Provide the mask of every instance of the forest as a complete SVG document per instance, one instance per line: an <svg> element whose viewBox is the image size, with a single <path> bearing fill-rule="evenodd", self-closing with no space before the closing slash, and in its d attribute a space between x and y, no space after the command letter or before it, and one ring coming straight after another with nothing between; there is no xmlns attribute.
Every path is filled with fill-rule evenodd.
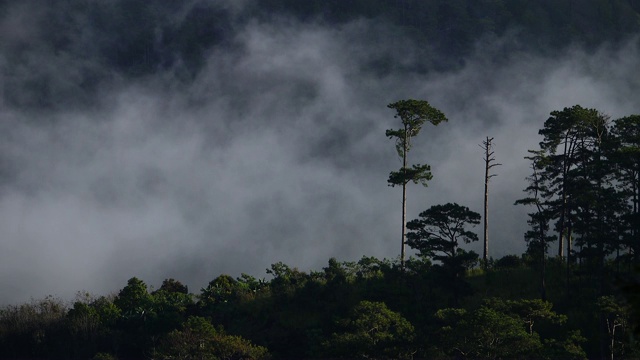
<svg viewBox="0 0 640 360"><path fill-rule="evenodd" d="M354 262L341 262L332 257L325 268L304 272L278 261L266 270L269 280L244 274L236 278L222 273L194 294L178 280L168 278L156 289L134 276L116 293L100 296L80 292L72 304L53 297L0 308L0 358L184 359L353 358L390 359L577 359L594 358L631 359L640 356L634 337L638 330L639 291L640 171L640 114L613 120L597 110L576 105L552 112L538 133L543 137L539 148L530 150L531 175L523 197L513 205L531 208L525 254L483 259L475 252L464 250L464 244L480 240L473 228L480 223L481 215L460 204L434 205L406 224L406 240L402 238L402 257L391 260L365 256ZM425 124L446 126L446 116L424 100L403 100L389 105L401 122L398 130L388 130L386 136L396 139L397 154L408 158L411 141ZM401 170L390 172L389 185L427 182L431 176L429 165L410 165L405 161ZM404 260L404 244L415 250L415 255Z"/></svg>
<svg viewBox="0 0 640 360"><path fill-rule="evenodd" d="M624 359L640 359L640 113L612 117L598 108L571 103L555 108L511 84L546 76L560 79L530 91L562 85L564 67L597 68L575 87L617 87L610 97L638 89L639 81L610 65L631 63L640 32L640 0L249 0L177 2L173 0L52 1L34 6L0 0L0 30L11 35L0 41L0 209L7 220L0 224L1 288L3 295L81 282L104 283L134 269L112 293L78 292L72 301L53 295L0 306L0 359L14 359ZM492 214L486 202L495 200L492 178L499 172L503 148L492 146L491 121L528 125L528 118L510 118L495 109L509 102L545 109L537 127L539 144L519 159L531 169L512 208L527 210L527 231L512 238L524 252L509 254L490 241L507 221ZM485 214L471 210L476 205L446 200L409 214L407 204L417 204L417 195L441 191L429 182L440 173L430 157L417 156L430 129L452 127L482 130L473 146L481 142L485 175ZM304 236L321 228L291 226L307 217L286 194L291 181L307 182L300 194L325 181L328 189L353 179L376 177L398 202L348 202L371 194L348 196L355 186L300 199L306 209L324 197L348 197L346 201L329 200L315 216L325 232L313 243ZM326 265L301 271L299 251L270 265L264 272L211 272L214 263L248 266L274 247L290 247L293 240ZM361 236L381 229L379 213L347 217L358 205L382 203L397 212L397 238ZM387 114L394 111L393 128L375 134L375 142L403 164L379 173L381 152L360 142ZM331 247L349 235L359 254L355 260L315 255L316 247ZM186 286L194 281L173 274L157 285L137 272L211 275L200 289ZM574 47L586 57L619 46L629 48L589 62L560 62ZM428 94L440 95L469 114L451 119ZM376 242L399 244L396 258L370 256ZM541 59L541 65L494 70L519 59ZM490 74L474 83L465 77L444 81L462 70ZM304 53L292 69L269 58L295 56ZM300 167L312 175L334 173L315 182L296 173ZM415 92L418 99L397 100L384 108L387 100ZM366 215L371 232L354 231ZM297 46L311 38L319 42L317 47ZM482 255L469 248L484 242ZM275 185L256 186L269 176ZM327 131L317 138L306 137L307 133ZM484 84L492 76L509 79ZM434 80L435 89L417 86ZM558 60L560 70L544 65ZM467 66L481 56L480 66ZM357 53L384 44L359 57ZM454 98L450 87L464 94Z"/></svg>

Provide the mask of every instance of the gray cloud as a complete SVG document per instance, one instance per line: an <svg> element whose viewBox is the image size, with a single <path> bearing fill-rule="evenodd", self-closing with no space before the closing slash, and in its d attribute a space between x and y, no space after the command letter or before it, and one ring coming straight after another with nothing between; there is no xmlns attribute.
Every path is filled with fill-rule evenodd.
<svg viewBox="0 0 640 360"><path fill-rule="evenodd" d="M399 252L400 190L386 186L387 173L400 167L392 142L384 137L384 129L398 126L386 104L404 98L426 99L445 112L451 121L436 127L425 127L410 156L412 162L431 163L435 177L426 190L413 185L409 190L409 219L433 204L456 201L479 212L482 208L483 166L479 144L486 135L495 138L497 160L503 164L491 185L492 256L523 252L527 209L512 206L521 195L529 171L525 151L538 145L537 131L551 111L576 104L596 108L615 117L638 112L636 99L640 84L637 40L621 48L604 48L592 55L575 48L551 58L519 53L495 62L501 39L483 45L461 70L442 73L413 71L424 57L436 56L429 49L402 38L400 29L364 20L333 27L283 19L269 23L253 21L239 29L230 46L211 48L193 81L182 82L178 66L133 80L118 74L97 60L81 60L74 50L58 57L44 50L37 53L43 66L31 60L5 83L18 84L42 73L50 87L76 94L84 76L73 77L80 62L102 75L81 106L42 111L9 104L2 109L1 158L6 175L0 188L0 286L4 290L1 302L14 302L51 293L70 298L77 289L105 293L121 288L132 275L156 285L169 276L185 282L195 291L221 273L265 276L264 269L278 260L303 269L321 268L332 255L342 260L355 260L364 255L394 258ZM18 29L14 37L30 37L34 32ZM4 73L14 69L12 62L4 62Z"/></svg>

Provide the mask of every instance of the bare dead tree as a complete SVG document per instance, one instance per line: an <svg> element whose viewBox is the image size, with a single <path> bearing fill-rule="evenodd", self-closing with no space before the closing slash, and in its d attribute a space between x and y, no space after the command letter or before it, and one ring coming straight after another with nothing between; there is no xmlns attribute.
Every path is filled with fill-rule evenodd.
<svg viewBox="0 0 640 360"><path fill-rule="evenodd" d="M496 174L490 174L490 169L503 164L495 163L494 151L492 142L494 138L485 137L487 138L479 146L484 150L485 172L484 204L484 241L483 262L483 266L486 270L488 263L489 242L488 233L488 185L490 178L496 176Z"/></svg>

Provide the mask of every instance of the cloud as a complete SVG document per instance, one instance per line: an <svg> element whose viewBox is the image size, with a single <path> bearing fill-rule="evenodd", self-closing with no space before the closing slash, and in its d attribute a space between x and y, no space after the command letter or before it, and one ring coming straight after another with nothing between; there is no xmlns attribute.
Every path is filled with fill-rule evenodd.
<svg viewBox="0 0 640 360"><path fill-rule="evenodd" d="M635 64L639 54L636 40L621 48L603 48L593 55L574 48L552 58L520 53L495 62L495 54L500 52L500 40L481 48L458 70L441 73L419 71L421 58L433 55L432 50L403 37L401 29L379 22L359 20L332 27L319 23L302 24L286 18L268 22L252 21L242 24L226 46L211 46L192 80L184 81L179 66L163 68L144 76L131 77L96 59L85 59L73 48L60 56L45 50L31 54L42 61L26 61L7 83L22 86L34 74L42 74L49 89L71 89L64 94L81 98L66 107L47 107L34 100L32 92L8 94L2 113L1 157L4 176L0 191L0 287L6 289L0 302L15 302L52 293L68 298L79 289L103 294L119 289L134 275L158 286L163 278L172 277L187 283L194 292L221 273L266 276L264 270L277 260L304 269L320 269L331 256L352 261L364 255L393 258L399 254L401 190L386 186L387 173L400 167L392 142L384 137L384 129L398 126L386 104L404 98L427 99L449 117L449 123L423 128L410 155L410 161L432 164L434 179L427 188L409 187L409 219L433 204L455 201L481 212L483 196L483 166L480 144L486 135L495 138L498 175L491 183L491 256L523 252L527 210L511 205L521 196L529 170L525 151L538 145L537 131L551 111L576 104L597 108L616 117L637 112L635 99L640 83ZM72 76L80 62L99 75L90 92L81 91L85 75ZM8 60L2 64L5 77L18 65Z"/></svg>

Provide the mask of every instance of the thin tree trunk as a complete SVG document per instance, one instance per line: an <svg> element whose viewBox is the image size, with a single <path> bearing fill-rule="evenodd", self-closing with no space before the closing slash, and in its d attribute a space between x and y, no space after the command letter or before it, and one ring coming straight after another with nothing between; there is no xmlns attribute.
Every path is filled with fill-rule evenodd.
<svg viewBox="0 0 640 360"><path fill-rule="evenodd" d="M492 142L493 138L486 137L486 138L480 146L485 152L484 156L485 164L485 178L484 201L484 239L483 262L483 267L486 271L488 267L489 247L488 222L488 187L489 179L495 175L490 175L490 169L496 166L500 166L501 164L492 162L496 159L493 157L494 151L492 151Z"/></svg>
<svg viewBox="0 0 640 360"><path fill-rule="evenodd" d="M635 262L635 255L633 251L632 252L633 245L632 241L636 239L637 230L636 232L636 222L638 211L637 184L636 178L637 178L635 174L633 174L634 179L631 182L633 196L632 194L632 201L633 205L632 210L632 223L630 227L630 231L631 239L633 239L626 244L627 246L628 259L627 262L630 263Z"/></svg>
<svg viewBox="0 0 640 360"><path fill-rule="evenodd" d="M546 278L546 235L544 219L541 216L539 226L541 246L541 274L540 272L541 280L540 288L541 294L541 300L546 302L547 298L545 276ZM537 201L538 196L536 191L536 204L539 214L542 214L542 210L540 205Z"/></svg>
<svg viewBox="0 0 640 360"><path fill-rule="evenodd" d="M541 272L541 300L543 301L547 301L546 282L545 283L546 271L546 256L545 252L546 245L544 239L542 243L543 251L542 257Z"/></svg>
<svg viewBox="0 0 640 360"><path fill-rule="evenodd" d="M567 183L566 178L568 170L567 159L567 148L568 134L565 138L564 147L563 169L562 190L562 200L560 218L560 225L558 230L559 244L558 256L561 258L565 255L563 253L564 241L565 218L567 203L567 198L566 191Z"/></svg>
<svg viewBox="0 0 640 360"><path fill-rule="evenodd" d="M487 159L485 163L485 176L484 199L484 243L483 260L485 269L487 268L488 260L489 245L488 240L488 193L489 171L489 165L488 148L487 150Z"/></svg>
<svg viewBox="0 0 640 360"><path fill-rule="evenodd" d="M401 248L401 269L404 270L405 266L405 236L406 236L405 232L406 222L406 184L407 183L403 184L403 189L402 212L402 225Z"/></svg>
<svg viewBox="0 0 640 360"><path fill-rule="evenodd" d="M546 278L546 238L545 223L543 218L541 216L539 225L540 229L541 253L541 285L540 283L541 289L541 300L546 302L547 298L545 276ZM542 214L542 210L540 205L541 204L537 203L538 214ZM537 199L537 192L536 194L536 201Z"/></svg>
<svg viewBox="0 0 640 360"><path fill-rule="evenodd" d="M563 187L562 194L562 205L560 222L559 235L558 233L559 239L559 245L558 256L561 258L565 257L564 256L564 236L565 218L566 204L567 206L566 198L566 194L564 189Z"/></svg>
<svg viewBox="0 0 640 360"><path fill-rule="evenodd" d="M406 230L406 187L407 183L406 178L407 154L408 150L408 129L405 123L404 130L404 136L405 138L403 142L403 166L404 180L402 189L403 193L402 206L402 224L401 247L401 270L404 271L405 267L405 242Z"/></svg>
<svg viewBox="0 0 640 360"><path fill-rule="evenodd" d="M568 223L568 230L566 240L567 245L566 268L566 286L567 298L570 299L571 293L570 279L571 275L571 253L572 231L572 223L570 220Z"/></svg>

